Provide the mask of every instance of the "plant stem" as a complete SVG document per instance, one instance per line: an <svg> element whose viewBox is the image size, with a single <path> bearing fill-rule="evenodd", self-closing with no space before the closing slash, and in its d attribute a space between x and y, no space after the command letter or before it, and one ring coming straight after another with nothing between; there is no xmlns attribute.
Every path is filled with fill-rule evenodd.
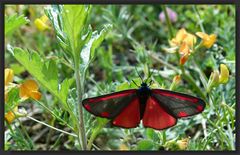
<svg viewBox="0 0 240 155"><path fill-rule="evenodd" d="M160 63L173 70L177 72L178 73L180 73L180 70L174 66L168 63L160 58L159 57L156 53L148 51L147 51L149 56L153 59L154 59Z"/></svg>
<svg viewBox="0 0 240 155"><path fill-rule="evenodd" d="M205 33L204 27L203 26L202 21L200 17L200 15L195 5L192 6L197 18L199 23L198 23L200 26L202 32Z"/></svg>
<svg viewBox="0 0 240 155"><path fill-rule="evenodd" d="M74 128L65 121L58 116L51 110L46 106L44 104L37 100L34 100L38 103L49 112L51 113L51 116L52 114L55 118L63 123L65 124L63 125L67 125L70 129L74 131Z"/></svg>
<svg viewBox="0 0 240 155"><path fill-rule="evenodd" d="M75 70L75 74L77 90L77 101L76 105L78 117L79 118L78 133L79 142L81 142L82 149L85 150L87 149L87 145L86 138L85 130L83 116L82 100L83 88L82 90L83 85L81 87L81 82L80 80L85 80L80 78L79 69L80 71L79 67L79 63L78 58L75 58L75 65L74 63ZM82 82L82 84L84 84L84 82Z"/></svg>
<svg viewBox="0 0 240 155"><path fill-rule="evenodd" d="M205 100L207 99L205 95L202 91L196 84L194 80L191 75L184 73L183 72L182 76L187 82L191 84L197 93Z"/></svg>
<svg viewBox="0 0 240 155"><path fill-rule="evenodd" d="M181 68L182 74L183 79L184 79L193 86L196 92L203 98L205 99L203 100L206 100L206 96L205 95L202 91L196 84L192 76L188 74L184 71L183 67ZM161 58L156 57L156 55L153 55L153 52L149 53L148 53L150 57L154 59L160 63L165 65L171 69L172 69L178 73L180 73L180 72L176 67L171 65L172 64L169 64L163 60L159 59Z"/></svg>
<svg viewBox="0 0 240 155"><path fill-rule="evenodd" d="M174 35L172 25L168 15L168 13L165 5L162 6L163 9L167 24L169 31L169 33L170 39L174 37Z"/></svg>
<svg viewBox="0 0 240 155"><path fill-rule="evenodd" d="M93 133L90 138L88 142L87 149L90 150L92 146L93 142L98 134L101 130L103 128L99 127L93 132Z"/></svg>
<svg viewBox="0 0 240 155"><path fill-rule="evenodd" d="M45 123L34 118L30 116L28 116L26 117L36 122L46 126L50 128L60 132L63 133L76 137L77 137L77 135L70 133L60 129L54 127Z"/></svg>
<svg viewBox="0 0 240 155"><path fill-rule="evenodd" d="M90 150L92 148L93 144L93 142L98 134L99 134L102 129L109 121L108 119L106 122L105 120L105 122L100 124L93 130L92 131L91 137L90 137L88 142L87 149Z"/></svg>

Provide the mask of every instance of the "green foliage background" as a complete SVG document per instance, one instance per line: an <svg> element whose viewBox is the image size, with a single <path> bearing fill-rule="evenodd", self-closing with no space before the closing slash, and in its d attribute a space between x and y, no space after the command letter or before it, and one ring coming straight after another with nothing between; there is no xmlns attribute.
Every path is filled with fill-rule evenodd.
<svg viewBox="0 0 240 155"><path fill-rule="evenodd" d="M180 150L174 145L170 145L170 141L176 142L182 138L191 137L186 150L235 150L235 107L236 103L235 88L235 5L170 5L168 7L175 11L178 16L177 22L172 23L174 35L182 27L192 34L204 30L209 34L217 34L217 43L208 50L202 49L189 58L184 67L187 74L191 75L194 86L184 77L174 91L185 93L201 97L199 91L206 96L207 106L203 113L189 118L179 120L177 125L164 131L159 131L145 128L141 125L133 129L123 129L110 126L107 120L95 117L84 110L83 118L85 123L86 135L89 140L88 147L94 150L117 150L125 148L132 150ZM78 128L76 114L77 93L74 73L74 67L75 59L71 59L72 55L77 55L80 53L66 53L68 47L63 45L67 40L71 43L75 41L75 34L70 38L65 38L62 44L57 39L61 35L56 29L56 25L51 25L52 29L40 33L34 25L34 20L45 14L48 6L38 5L7 5L5 9L5 68L10 68L14 70L14 83L20 83L26 79L33 78L38 81L42 95L41 101L28 100L18 105L27 109L28 114L37 121L25 117L21 118L10 125L6 124L5 137L5 150L81 150L76 136ZM86 64L89 70L84 70L84 66L80 66L81 73L86 71L85 78L83 98L91 97L135 87L132 83L126 81L134 79L138 84L141 82L134 68L138 69L144 77L148 76L149 68L153 73L152 77L158 87L169 89L173 78L180 70L178 65L179 61L175 54L167 53L164 49L169 46L170 35L168 25L158 19L159 13L163 11L163 6L159 5L92 5L83 27L93 35L97 41L93 45L89 45L91 52ZM230 72L229 82L225 85L220 85L207 94L201 74L208 80L213 70L219 70L219 64L226 64ZM81 19L77 15L72 17L79 23ZM76 49L80 48L84 45L77 45ZM58 129L49 128L46 124ZM71 24L64 27L71 28ZM62 130L72 134L65 134ZM12 96L19 93L15 91ZM92 28L86 27L90 24ZM99 33L94 33L95 29Z"/></svg>

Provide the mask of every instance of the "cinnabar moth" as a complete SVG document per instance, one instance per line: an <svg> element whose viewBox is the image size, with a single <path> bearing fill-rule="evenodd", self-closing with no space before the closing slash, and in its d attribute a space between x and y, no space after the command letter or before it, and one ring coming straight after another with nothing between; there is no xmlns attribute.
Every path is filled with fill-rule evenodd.
<svg viewBox="0 0 240 155"><path fill-rule="evenodd" d="M83 101L83 105L87 111L96 116L111 119L112 125L125 128L133 128L138 126L141 119L144 127L153 128L159 130L165 129L176 125L178 118L186 117L194 115L200 113L204 110L205 106L205 102L201 99L196 97L185 94L167 90L159 89L150 89L146 82L142 82L140 89L131 89L113 93L96 97L84 99Z"/></svg>

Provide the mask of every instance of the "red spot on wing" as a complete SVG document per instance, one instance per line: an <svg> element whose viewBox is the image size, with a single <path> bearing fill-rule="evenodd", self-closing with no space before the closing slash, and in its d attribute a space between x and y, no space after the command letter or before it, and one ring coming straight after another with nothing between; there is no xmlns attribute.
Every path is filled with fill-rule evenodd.
<svg viewBox="0 0 240 155"><path fill-rule="evenodd" d="M84 106L89 112L91 109L91 108L89 104L84 105Z"/></svg>
<svg viewBox="0 0 240 155"><path fill-rule="evenodd" d="M166 96L172 97L182 100L189 101L195 103L199 102L198 101L198 99L197 98L189 97L177 94L177 93L161 91L162 90L153 90L153 92L161 95Z"/></svg>
<svg viewBox="0 0 240 155"><path fill-rule="evenodd" d="M107 112L102 112L101 115L103 117L109 117L109 113Z"/></svg>
<svg viewBox="0 0 240 155"><path fill-rule="evenodd" d="M146 107L143 118L143 125L146 127L148 127L160 130L163 129L170 127L176 124L177 120L172 116L167 113L153 97L149 97L148 101L147 99Z"/></svg>
<svg viewBox="0 0 240 155"><path fill-rule="evenodd" d="M138 125L140 122L140 107L138 98L135 98L127 107L123 109L123 110L113 121L113 125L114 125L127 128L132 128L138 126Z"/></svg>
<svg viewBox="0 0 240 155"><path fill-rule="evenodd" d="M198 105L197 108L197 109L200 113L203 109L203 106Z"/></svg>
<svg viewBox="0 0 240 155"><path fill-rule="evenodd" d="M189 115L185 112L182 111L178 113L178 117L185 117Z"/></svg>
<svg viewBox="0 0 240 155"><path fill-rule="evenodd" d="M118 92L111 94L100 96L95 98L91 98L87 101L90 103L94 103L107 100L121 97L126 96L135 92L137 91L135 90L128 90L126 91Z"/></svg>

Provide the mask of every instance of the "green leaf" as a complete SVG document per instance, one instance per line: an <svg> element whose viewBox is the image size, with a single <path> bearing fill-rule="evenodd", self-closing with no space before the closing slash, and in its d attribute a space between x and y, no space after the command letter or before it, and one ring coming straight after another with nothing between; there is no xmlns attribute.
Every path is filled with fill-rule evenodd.
<svg viewBox="0 0 240 155"><path fill-rule="evenodd" d="M57 90L58 88L58 77L57 73L58 75L57 67L56 63L52 60L51 60L48 62L44 65L43 64L42 73L45 75L44 78L45 81L48 81L49 87L50 87L54 90Z"/></svg>
<svg viewBox="0 0 240 155"><path fill-rule="evenodd" d="M63 9L62 5L53 5L49 7L48 6L45 10L45 13L48 17L52 24L56 34L56 38L57 38L59 44L60 44L64 51L69 53L72 52L68 49L70 49L69 45L70 47L69 41L68 43L67 37L63 30L63 23L61 14Z"/></svg>
<svg viewBox="0 0 240 155"><path fill-rule="evenodd" d="M131 83L130 83L130 88L138 88L139 86L141 86L142 81L141 78L135 78L135 79L133 79L133 81L131 81ZM133 81L135 81L133 82ZM136 82L134 83L134 82ZM135 84L135 83L137 83ZM138 84L136 85L136 84Z"/></svg>
<svg viewBox="0 0 240 155"><path fill-rule="evenodd" d="M125 82L121 84L116 87L116 91L120 91L124 90L129 89L130 86L128 82Z"/></svg>
<svg viewBox="0 0 240 155"><path fill-rule="evenodd" d="M146 134L147 138L152 140L153 141L159 141L158 135L153 129L149 128L146 129Z"/></svg>
<svg viewBox="0 0 240 155"><path fill-rule="evenodd" d="M40 82L42 86L46 88L47 90L61 101L65 110L69 111L67 103L68 89L69 89L72 82L71 82L67 79L64 80L62 84L58 85L59 81L57 74L58 72L57 66L53 60L47 61L43 61L40 57L38 53L36 52L29 53L29 52L24 50L20 48L15 48L13 49L9 49L18 62L23 65L28 72Z"/></svg>
<svg viewBox="0 0 240 155"><path fill-rule="evenodd" d="M104 40L107 33L113 26L109 24L104 25L102 30L99 32L96 31L92 32L91 26L87 22L87 18L91 10L91 6L87 5L54 5L44 10L52 23L56 33L59 43L65 52L71 53L75 62L75 63L79 63L79 58L81 64L80 68L80 72L84 74L90 62L93 58L95 54L95 50L101 43Z"/></svg>
<svg viewBox="0 0 240 155"><path fill-rule="evenodd" d="M9 17L7 16L4 17L6 18L4 23L5 33L4 31L5 35L5 36L9 36L16 30L21 26L26 24L30 21L25 17L23 15L19 16L16 14L13 15Z"/></svg>
<svg viewBox="0 0 240 155"><path fill-rule="evenodd" d="M63 23L63 29L66 34L71 45L72 50L79 50L82 48L80 47L79 46L79 40L80 40L82 36L79 34L83 34L80 32L84 31L86 25L87 17L91 9L91 6L87 5L63 5L62 17ZM74 51L77 52L79 51Z"/></svg>
<svg viewBox="0 0 240 155"><path fill-rule="evenodd" d="M102 29L99 34L97 31L94 31L92 35L90 40L89 41L83 48L80 55L81 55L81 61L82 59L81 65L82 63L81 67L83 71L88 65L93 58L95 54L95 50L102 42L105 38L105 37L110 29L112 28L112 25L110 24L106 24L103 29Z"/></svg>
<svg viewBox="0 0 240 155"><path fill-rule="evenodd" d="M137 146L137 150L155 150L155 145L153 141L151 140L140 140L142 141L138 142Z"/></svg>
<svg viewBox="0 0 240 155"><path fill-rule="evenodd" d="M9 111L14 109L19 103L21 99L19 96L19 89L16 87L12 88L8 93L7 102L4 107L4 109L5 113L9 112Z"/></svg>
<svg viewBox="0 0 240 155"><path fill-rule="evenodd" d="M110 121L108 119L104 118L97 117L98 127L102 128Z"/></svg>
<svg viewBox="0 0 240 155"><path fill-rule="evenodd" d="M61 86L59 93L60 98L65 101L67 101L67 95L65 95L69 93L69 87L73 84L74 80L74 78L71 79L66 79L62 82L60 86Z"/></svg>
<svg viewBox="0 0 240 155"><path fill-rule="evenodd" d="M14 64L10 64L10 67L13 71L15 75L18 75L25 71L25 68L19 64L17 63L12 63Z"/></svg>
<svg viewBox="0 0 240 155"><path fill-rule="evenodd" d="M90 26L91 25L86 24L87 20L87 17L91 9L91 6L87 5L51 5L53 6L47 8L45 11L46 14L49 18L55 30L58 42L64 50L66 52L70 53L75 57L79 57L78 53L80 52L82 48L91 37L92 35L92 30Z"/></svg>

